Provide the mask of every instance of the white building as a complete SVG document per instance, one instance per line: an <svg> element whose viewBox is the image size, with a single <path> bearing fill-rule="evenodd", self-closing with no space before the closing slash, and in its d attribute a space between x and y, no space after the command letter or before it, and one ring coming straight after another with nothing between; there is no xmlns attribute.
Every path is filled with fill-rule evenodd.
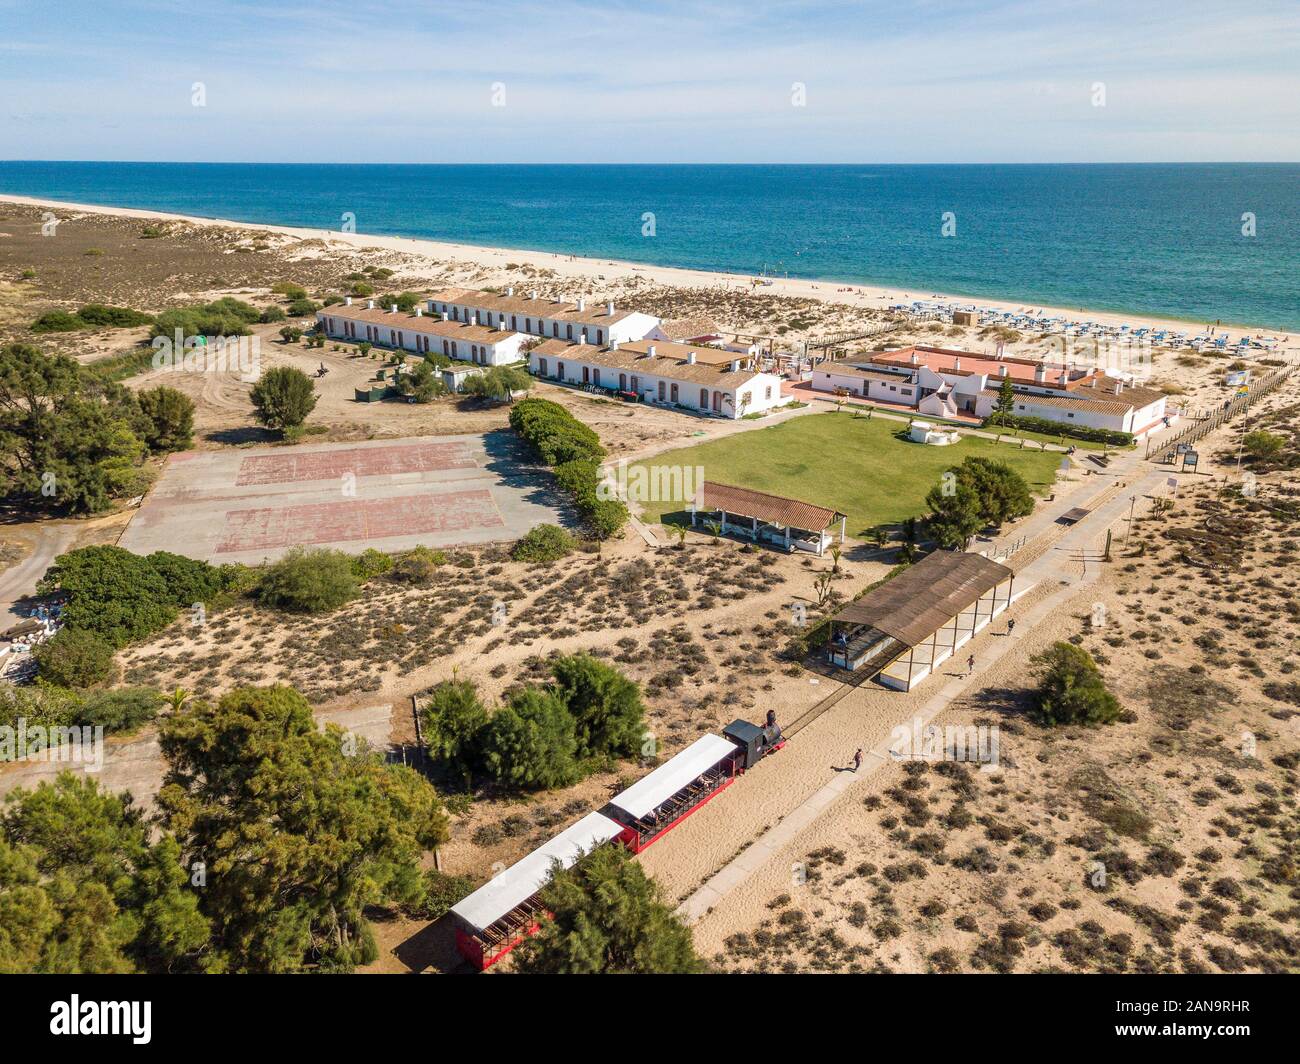
<svg viewBox="0 0 1300 1064"><path fill-rule="evenodd" d="M446 314L450 320L491 326L498 329L551 339L590 343L599 346L618 341L638 340L648 335L660 322L654 315L617 309L613 301L592 305L583 297L572 303L542 297L534 290L523 296L516 296L514 287L508 287L503 294L456 288L435 293L425 304L431 315Z"/></svg>
<svg viewBox="0 0 1300 1064"><path fill-rule="evenodd" d="M373 299L363 305L354 305L350 297L343 303L322 308L316 315L318 326L329 338L371 343L378 346L424 354L439 353L451 358L486 366L510 364L522 360L521 347L528 338L521 333L451 319L447 316L426 315L422 308L409 315L393 305L386 309L376 307Z"/></svg>
<svg viewBox="0 0 1300 1064"><path fill-rule="evenodd" d="M1015 358L991 358L974 353L916 346L896 351L878 352L860 361L824 365L813 372L813 389L910 407L927 416L988 418L997 408L1003 380L1010 379L1016 399L1012 414L1126 433L1139 437L1173 419L1166 408L1166 394L1155 389L1128 384L1101 371Z"/></svg>
<svg viewBox="0 0 1300 1064"><path fill-rule="evenodd" d="M737 352L645 340L601 346L550 339L529 351L529 370L540 378L581 386L589 386L636 395L642 401L734 419L770 410L790 402L781 393L781 377L752 369L753 360Z"/></svg>

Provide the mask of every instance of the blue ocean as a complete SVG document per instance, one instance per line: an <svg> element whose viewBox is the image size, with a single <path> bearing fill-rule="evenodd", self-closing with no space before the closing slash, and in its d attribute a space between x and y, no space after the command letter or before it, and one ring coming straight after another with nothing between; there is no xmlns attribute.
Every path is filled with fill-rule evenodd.
<svg viewBox="0 0 1300 1064"><path fill-rule="evenodd" d="M291 165L51 162L0 162L0 192L270 224L339 229L350 214L359 233L394 235L748 274L767 274L896 287L916 299L938 292L1049 305L1300 330L1300 164L948 165Z"/></svg>

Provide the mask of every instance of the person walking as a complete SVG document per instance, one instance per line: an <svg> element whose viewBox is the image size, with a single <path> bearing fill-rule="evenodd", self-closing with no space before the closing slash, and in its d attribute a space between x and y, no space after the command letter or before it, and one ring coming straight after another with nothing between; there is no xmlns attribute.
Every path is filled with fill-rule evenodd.
<svg viewBox="0 0 1300 1064"><path fill-rule="evenodd" d="M855 753L853 758L854 766L854 770L855 774L859 770L863 756L863 752L861 748L858 748Z"/></svg>
<svg viewBox="0 0 1300 1064"><path fill-rule="evenodd" d="M967 677L969 678L973 673L975 666L975 658L973 654L968 657L967 664Z"/></svg>
<svg viewBox="0 0 1300 1064"><path fill-rule="evenodd" d="M1010 618L1012 619L1008 619L1007 626L1007 635L1008 637L1012 635L1016 622L1014 618Z"/></svg>

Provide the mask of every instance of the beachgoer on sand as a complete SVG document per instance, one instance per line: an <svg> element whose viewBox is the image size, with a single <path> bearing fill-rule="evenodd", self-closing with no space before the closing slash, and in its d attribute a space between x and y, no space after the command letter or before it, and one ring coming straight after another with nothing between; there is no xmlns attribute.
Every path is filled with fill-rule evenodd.
<svg viewBox="0 0 1300 1064"><path fill-rule="evenodd" d="M855 773L859 770L863 756L862 748L858 748L855 753L853 758L854 764L854 769Z"/></svg>

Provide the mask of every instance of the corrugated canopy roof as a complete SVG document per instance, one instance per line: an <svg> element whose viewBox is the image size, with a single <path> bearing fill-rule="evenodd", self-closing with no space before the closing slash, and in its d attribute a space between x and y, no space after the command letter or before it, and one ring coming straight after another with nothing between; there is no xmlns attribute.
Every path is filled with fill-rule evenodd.
<svg viewBox="0 0 1300 1064"><path fill-rule="evenodd" d="M452 912L480 931L485 930L538 892L550 880L553 861L558 860L563 868L569 868L581 855L614 838L623 830L622 826L602 814L593 812L489 881L452 908Z"/></svg>
<svg viewBox="0 0 1300 1064"><path fill-rule="evenodd" d="M833 619L836 623L869 625L911 647L919 645L990 589L1013 575L1012 569L977 554L937 551L838 612Z"/></svg>
<svg viewBox="0 0 1300 1064"><path fill-rule="evenodd" d="M711 768L738 752L735 744L718 735L709 733L703 736L630 787L611 799L611 804L637 818L644 817Z"/></svg>
<svg viewBox="0 0 1300 1064"><path fill-rule="evenodd" d="M701 510L724 510L729 513L754 518L781 527L792 527L812 531L822 531L835 521L846 516L837 511L806 502L743 488L705 481L702 489Z"/></svg>

